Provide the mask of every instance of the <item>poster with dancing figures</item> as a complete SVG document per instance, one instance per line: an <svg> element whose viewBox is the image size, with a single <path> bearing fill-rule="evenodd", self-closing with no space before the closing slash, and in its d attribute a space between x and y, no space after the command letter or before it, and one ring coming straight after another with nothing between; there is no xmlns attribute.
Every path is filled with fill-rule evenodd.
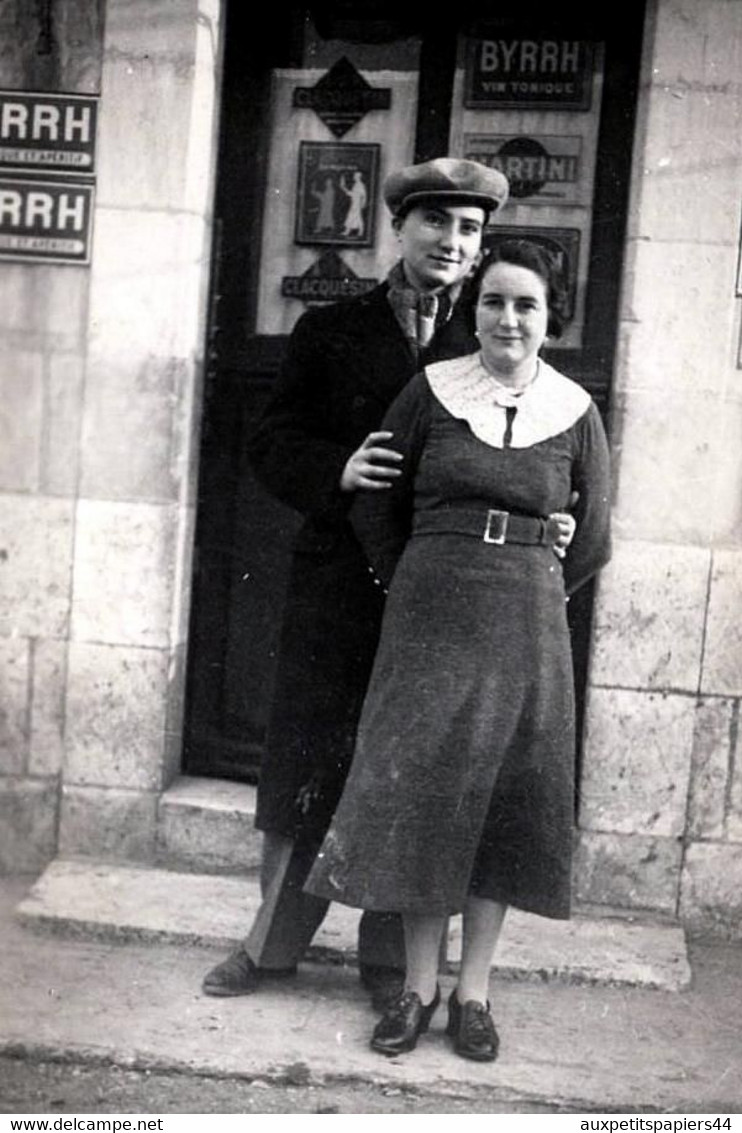
<svg viewBox="0 0 742 1133"><path fill-rule="evenodd" d="M295 243L301 245L372 246L374 237L380 145L375 144L302 142L300 146L296 210Z"/></svg>

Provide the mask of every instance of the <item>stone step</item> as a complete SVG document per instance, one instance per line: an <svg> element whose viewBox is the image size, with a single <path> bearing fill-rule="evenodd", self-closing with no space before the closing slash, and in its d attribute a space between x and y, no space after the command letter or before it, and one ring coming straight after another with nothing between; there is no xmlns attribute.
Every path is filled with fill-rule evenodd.
<svg viewBox="0 0 742 1133"><path fill-rule="evenodd" d="M260 863L261 836L254 826L256 799L256 788L245 784L209 778L181 776L160 797L158 813L157 838L159 864L178 870L205 873L247 873L257 871Z"/></svg>
<svg viewBox="0 0 742 1133"><path fill-rule="evenodd" d="M228 951L244 936L260 900L257 878L197 873L177 873L171 870L91 861L57 859L46 870L17 909L17 915L29 928L96 939L197 944ZM493 971L497 976L613 986L629 985L675 992L689 986L691 975L682 928L674 924L646 923L628 919L579 916L568 922L554 921L513 910L508 912ZM333 904L307 958L345 964L355 963L358 911ZM454 969L460 957L460 917L450 920L449 961Z"/></svg>

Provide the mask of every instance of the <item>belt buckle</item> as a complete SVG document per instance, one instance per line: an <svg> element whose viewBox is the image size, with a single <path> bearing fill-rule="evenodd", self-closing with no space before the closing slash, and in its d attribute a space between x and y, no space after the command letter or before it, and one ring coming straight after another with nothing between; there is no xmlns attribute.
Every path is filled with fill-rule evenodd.
<svg viewBox="0 0 742 1133"><path fill-rule="evenodd" d="M483 537L483 541L490 544L499 545L505 545L508 525L509 512L495 509L489 509L487 513L487 518ZM495 529L493 534L493 524Z"/></svg>

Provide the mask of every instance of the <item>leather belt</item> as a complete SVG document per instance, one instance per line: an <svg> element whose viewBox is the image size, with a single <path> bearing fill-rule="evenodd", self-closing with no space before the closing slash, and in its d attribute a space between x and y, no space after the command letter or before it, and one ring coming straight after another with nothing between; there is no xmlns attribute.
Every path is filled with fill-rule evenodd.
<svg viewBox="0 0 742 1133"><path fill-rule="evenodd" d="M553 546L559 537L559 527L554 519L520 515L496 509L470 509L446 508L419 512L415 516L413 535L420 535L438 533L460 534L473 537L494 545L502 545L506 543Z"/></svg>

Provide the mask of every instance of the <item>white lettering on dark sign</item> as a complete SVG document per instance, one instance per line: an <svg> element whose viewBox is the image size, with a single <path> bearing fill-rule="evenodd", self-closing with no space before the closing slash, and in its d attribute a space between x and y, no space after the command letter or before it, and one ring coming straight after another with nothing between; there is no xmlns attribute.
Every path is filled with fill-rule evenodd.
<svg viewBox="0 0 742 1133"><path fill-rule="evenodd" d="M42 181L24 181L5 178L0 181L0 257L36 260L42 259L66 262L87 263L89 259L93 190L92 185Z"/></svg>
<svg viewBox="0 0 742 1133"><path fill-rule="evenodd" d="M582 138L578 135L515 134L509 135L464 135L462 157L499 170L507 177L510 185L510 195L514 200L527 199L533 203L577 203L576 192L582 176Z"/></svg>
<svg viewBox="0 0 742 1133"><path fill-rule="evenodd" d="M582 40L538 38L482 38L469 40L466 67L466 105L472 107L542 106L563 109L589 109L592 90L592 44Z"/></svg>
<svg viewBox="0 0 742 1133"><path fill-rule="evenodd" d="M479 67L484 74L494 72L523 75L530 73L539 75L577 73L580 65L580 41L526 40L481 40Z"/></svg>
<svg viewBox="0 0 742 1133"><path fill-rule="evenodd" d="M89 172L93 172L97 115L97 98L92 96L57 95L11 91L0 91L0 162L7 166L23 166L32 165L37 168L63 168L67 165Z"/></svg>
<svg viewBox="0 0 742 1133"><path fill-rule="evenodd" d="M8 188L0 190L0 227L33 228L63 232L69 228L79 232L83 230L85 224L86 198L83 194L67 191L54 195L43 189L24 192Z"/></svg>

